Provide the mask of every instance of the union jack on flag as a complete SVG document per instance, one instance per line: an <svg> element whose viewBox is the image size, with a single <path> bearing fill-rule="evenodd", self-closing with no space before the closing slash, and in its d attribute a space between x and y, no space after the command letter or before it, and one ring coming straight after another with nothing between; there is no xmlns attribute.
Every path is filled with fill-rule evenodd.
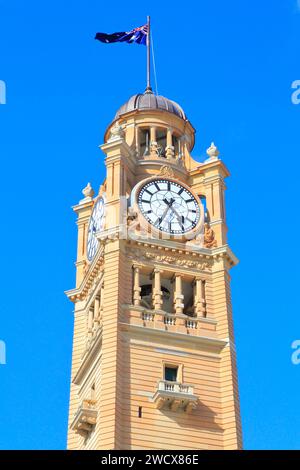
<svg viewBox="0 0 300 470"><path fill-rule="evenodd" d="M146 24L136 28L128 32L117 32L110 34L100 32L96 33L95 39L96 39L104 43L111 43L120 42L135 43L139 44L146 45L147 41L148 29L148 25Z"/></svg>

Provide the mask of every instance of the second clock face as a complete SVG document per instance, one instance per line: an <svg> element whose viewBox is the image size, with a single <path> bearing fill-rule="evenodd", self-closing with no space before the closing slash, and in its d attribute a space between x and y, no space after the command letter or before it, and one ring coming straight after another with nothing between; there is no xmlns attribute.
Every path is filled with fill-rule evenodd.
<svg viewBox="0 0 300 470"><path fill-rule="evenodd" d="M200 219L200 208L196 199L192 193L181 184L171 180L165 179L152 180L145 184L140 190L138 194L138 205L143 215L149 223L162 232L173 234L183 234L188 232L195 228Z"/></svg>
<svg viewBox="0 0 300 470"><path fill-rule="evenodd" d="M99 243L97 238L95 234L103 229L104 217L104 213L105 203L103 197L100 197L95 203L91 217L89 223L88 231L87 248L87 256L89 261L92 261L96 253Z"/></svg>

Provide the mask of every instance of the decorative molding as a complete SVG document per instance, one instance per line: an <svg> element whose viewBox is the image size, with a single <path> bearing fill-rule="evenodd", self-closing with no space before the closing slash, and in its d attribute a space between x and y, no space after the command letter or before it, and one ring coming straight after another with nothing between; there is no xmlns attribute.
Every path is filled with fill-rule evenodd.
<svg viewBox="0 0 300 470"><path fill-rule="evenodd" d="M104 269L104 258L103 254L104 248L103 244L100 248L99 255L95 257L94 261L89 265L85 266L85 276L79 288L73 289L65 292L68 298L73 302L79 301L85 299L87 295L91 294L97 286L100 281L101 275Z"/></svg>
<svg viewBox="0 0 300 470"><path fill-rule="evenodd" d="M239 261L227 244L222 246L209 249L207 248L199 248L198 251L189 249L176 242L169 242L163 245L161 239L159 244L154 241L130 240L126 249L127 254L137 263L144 261L154 260L153 256L162 257L167 257L160 260L157 257L156 261L163 264L174 265L178 261L177 267L193 267L197 269L202 269L192 264L194 263L199 265L207 263L207 268L201 268L211 270L216 259L218 261L222 258L229 262L230 266L238 265ZM149 257L144 254L140 249L148 249L147 253L151 253ZM183 258L184 255L188 258Z"/></svg>
<svg viewBox="0 0 300 470"><path fill-rule="evenodd" d="M146 157L143 159L139 159L136 163L140 166L146 166L147 168L152 166L155 167L160 166L160 168L164 167L166 166L170 168L174 171L174 175L173 178L177 180L178 176L174 176L179 173L184 177L188 177L188 173L184 165L184 162L179 162L181 161L173 159L168 160L168 165L162 165L162 163L166 161L166 158L158 158L160 157L154 158L150 158ZM157 174L152 176L158 177L162 177L165 176L158 173Z"/></svg>
<svg viewBox="0 0 300 470"><path fill-rule="evenodd" d="M114 125L111 127L110 132L110 136L107 142L109 143L120 139L124 139L125 135L125 133L123 128L119 123L119 121L116 121Z"/></svg>
<svg viewBox="0 0 300 470"><path fill-rule="evenodd" d="M171 167L167 165L162 165L158 174L158 176L163 177L175 178L174 172L172 168Z"/></svg>
<svg viewBox="0 0 300 470"><path fill-rule="evenodd" d="M128 257L138 263L150 261L168 265L173 266L198 269L199 270L210 270L212 267L212 259L206 258L205 256L194 253L192 255L194 259L191 259L191 253L189 252L184 253L181 249L180 257L176 256L176 250L171 250L165 249L163 253L158 253L156 249L156 251L150 251L148 250L144 251L137 247L135 248L128 247L126 251ZM169 251L174 253L174 255L168 253ZM183 253L186 257L182 258ZM151 246L151 248L157 248L152 246Z"/></svg>

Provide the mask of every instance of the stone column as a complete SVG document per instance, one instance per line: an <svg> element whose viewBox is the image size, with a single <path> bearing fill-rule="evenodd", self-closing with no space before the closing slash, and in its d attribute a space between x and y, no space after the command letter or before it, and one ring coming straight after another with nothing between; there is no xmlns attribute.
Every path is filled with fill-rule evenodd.
<svg viewBox="0 0 300 470"><path fill-rule="evenodd" d="M202 316L205 317L206 317L207 313L206 310L206 301L205 284L205 280L202 280L201 283L201 290L202 308Z"/></svg>
<svg viewBox="0 0 300 470"><path fill-rule="evenodd" d="M94 308L94 323L95 328L99 325L100 321L100 294L98 294L95 299Z"/></svg>
<svg viewBox="0 0 300 470"><path fill-rule="evenodd" d="M200 278L197 277L194 282L195 290L194 310L196 318L197 317L206 317L206 309L205 288L205 281Z"/></svg>
<svg viewBox="0 0 300 470"><path fill-rule="evenodd" d="M174 306L174 310L176 314L181 314L183 313L184 305L183 300L184 302L184 296L182 293L182 278L180 274L176 273L175 272L174 279L175 284L174 289L174 301L173 299Z"/></svg>
<svg viewBox="0 0 300 470"><path fill-rule="evenodd" d="M150 128L150 156L153 158L157 158L157 149L156 132L156 127L152 126Z"/></svg>
<svg viewBox="0 0 300 470"><path fill-rule="evenodd" d="M162 301L161 280L161 272L159 269L155 268L153 272L152 297L153 309L156 310L160 310L162 306L163 301Z"/></svg>
<svg viewBox="0 0 300 470"><path fill-rule="evenodd" d="M89 307L88 316L88 338L90 338L91 337L93 333L93 329L94 313L94 307L92 306Z"/></svg>
<svg viewBox="0 0 300 470"><path fill-rule="evenodd" d="M139 157L140 157L140 134L139 127L137 126L135 126L135 140L136 156Z"/></svg>
<svg viewBox="0 0 300 470"><path fill-rule="evenodd" d="M140 270L139 266L135 266L134 264L133 269L133 305L138 306L140 306L141 300L141 296L140 277Z"/></svg>
<svg viewBox="0 0 300 470"><path fill-rule="evenodd" d="M102 282L100 289L100 297L99 314L99 320L101 324L103 317L104 299L104 282Z"/></svg>
<svg viewBox="0 0 300 470"><path fill-rule="evenodd" d="M167 131L167 140L166 153L166 157L169 159L173 157L174 157L174 149L172 139L172 128L168 128Z"/></svg>
<svg viewBox="0 0 300 470"><path fill-rule="evenodd" d="M184 155L184 137L182 136L178 138L178 161L181 165L183 163Z"/></svg>

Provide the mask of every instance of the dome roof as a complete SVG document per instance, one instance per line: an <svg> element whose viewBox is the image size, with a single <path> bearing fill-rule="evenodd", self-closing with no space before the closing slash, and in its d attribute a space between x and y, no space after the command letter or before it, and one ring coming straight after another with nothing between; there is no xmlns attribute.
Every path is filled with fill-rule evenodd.
<svg viewBox="0 0 300 470"><path fill-rule="evenodd" d="M172 113L185 120L186 118L185 114L182 108L175 102L171 100L159 95L155 95L151 90L147 90L142 94L138 94L134 95L124 104L120 107L115 116L115 120L119 118L123 114L136 110L148 110L157 109L165 111Z"/></svg>

